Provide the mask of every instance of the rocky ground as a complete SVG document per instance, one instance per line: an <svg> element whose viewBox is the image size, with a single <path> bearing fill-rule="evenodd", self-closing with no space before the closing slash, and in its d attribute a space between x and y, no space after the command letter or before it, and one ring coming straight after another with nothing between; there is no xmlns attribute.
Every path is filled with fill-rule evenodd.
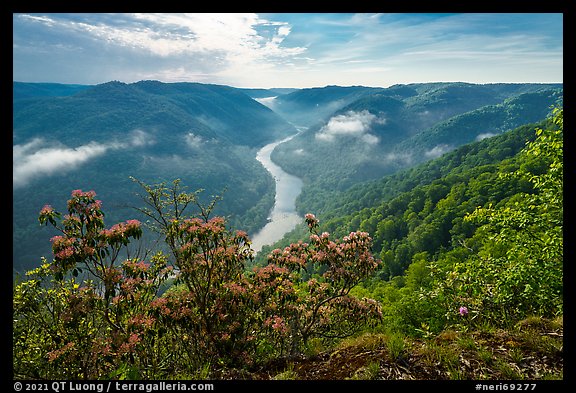
<svg viewBox="0 0 576 393"><path fill-rule="evenodd" d="M262 380L278 379L291 380L343 380L347 379L368 380L528 380L563 379L563 322L555 322L534 318L518 325L513 330L489 329L465 332L448 330L435 337L417 339L372 333L344 342L336 348L310 356L286 359L278 359L252 371L229 371L218 376L223 379L239 379Z"/></svg>

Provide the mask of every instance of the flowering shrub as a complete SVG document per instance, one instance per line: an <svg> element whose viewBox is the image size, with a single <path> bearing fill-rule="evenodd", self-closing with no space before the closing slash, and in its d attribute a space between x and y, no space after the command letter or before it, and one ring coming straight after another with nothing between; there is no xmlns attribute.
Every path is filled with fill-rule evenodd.
<svg viewBox="0 0 576 393"><path fill-rule="evenodd" d="M128 254L130 239L139 239L142 233L140 222L131 220L105 228L100 202L93 191L74 190L67 205L68 213L64 217L50 206L43 206L38 219L42 225L49 223L63 233L51 239L54 258L52 262L43 261L41 267L27 273L28 279L15 286L13 299L14 319L14 369L16 377L26 378L73 379L97 379L113 374L119 365L130 365L128 371L149 369L148 360L154 346L155 322L150 305L157 295L159 287L169 276L171 268L166 265L167 259L160 254L153 256L149 262L129 258L118 264L120 255ZM81 273L85 273L82 282L78 279Z"/></svg>
<svg viewBox="0 0 576 393"><path fill-rule="evenodd" d="M113 265L117 259L121 249L129 244L131 238L138 239L142 236L140 221L132 220L114 225L109 230L104 227L104 215L101 209L102 201L94 199L96 195L94 191L83 192L82 190L74 190L67 203L68 213L59 225L56 220L61 218L61 214L48 205L44 206L40 212L39 222L46 225L49 223L61 232L62 236L56 236L51 239L54 257L54 263L52 267L61 279L71 269L76 277L79 271L83 267L89 270L92 274L101 279L106 269Z"/></svg>
<svg viewBox="0 0 576 393"><path fill-rule="evenodd" d="M371 239L366 232L352 232L341 240L331 241L328 232L318 233L318 219L312 214L306 214L305 219L311 234L309 243L300 242L289 246L282 250L276 249L269 255L269 263L287 268L290 272L318 268L324 272L318 279L312 278L306 283L307 291L300 297L287 317L290 321L292 344L292 350L298 350L301 342L305 345L311 337L342 338L351 335L364 325L377 321L382 317L379 305L371 299L360 299L350 296L350 290L376 270L379 265L371 253ZM299 275L292 275L292 281L297 283Z"/></svg>
<svg viewBox="0 0 576 393"><path fill-rule="evenodd" d="M93 192L73 191L65 218L49 206L43 206L39 216L40 223L54 225L62 234L51 239L54 259L27 274L27 279L17 283L14 289L14 369L16 378L80 379L193 377L205 367L243 367L275 357L300 352L311 337L335 338L348 336L367 324L379 321L380 307L374 300L353 298L349 291L379 266L370 252L371 240L366 232L354 232L340 240L331 240L328 233L318 234L318 220L310 213L306 218L311 234L309 243L300 242L270 253L268 265L248 273L244 264L253 257L249 238L244 231L230 231L221 217L210 218L211 208L201 207L198 217L185 217L178 205L169 210L167 199L174 197L175 204L197 202L193 194L179 195L148 187L148 215L158 224L156 228L163 234L172 254L174 269L169 264L169 257L159 251L147 260L123 256L130 255L130 242L143 234L139 220L129 220L106 229L100 203ZM304 283L300 270L316 271L316 266L323 271L314 278ZM159 289L170 278L175 278L175 284L162 295Z"/></svg>

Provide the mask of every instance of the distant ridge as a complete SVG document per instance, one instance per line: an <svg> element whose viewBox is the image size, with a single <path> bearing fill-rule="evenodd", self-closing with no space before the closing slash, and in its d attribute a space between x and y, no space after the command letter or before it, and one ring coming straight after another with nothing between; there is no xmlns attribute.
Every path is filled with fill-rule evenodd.
<svg viewBox="0 0 576 393"><path fill-rule="evenodd" d="M47 83L13 82L13 100L36 97L58 97L74 95L79 92L92 87L91 85L71 84Z"/></svg>

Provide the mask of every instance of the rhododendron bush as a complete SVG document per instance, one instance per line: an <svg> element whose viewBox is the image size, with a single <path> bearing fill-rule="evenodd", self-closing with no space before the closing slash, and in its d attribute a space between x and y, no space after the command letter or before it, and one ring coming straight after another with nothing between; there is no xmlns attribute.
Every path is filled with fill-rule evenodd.
<svg viewBox="0 0 576 393"><path fill-rule="evenodd" d="M51 239L54 258L17 280L14 288L13 349L14 377L20 378L75 379L130 378L148 379L197 377L206 369L250 367L279 356L297 355L303 351L311 338L344 338L380 320L380 307L374 300L356 298L350 295L350 290L376 270L379 264L371 254L371 238L366 232L353 232L341 239L332 240L327 232L319 233L317 219L310 213L305 218L311 234L308 242L299 242L269 254L267 265L249 270L245 267L254 255L246 232L229 230L223 217L210 217L215 200L208 206L201 205L195 193L186 193L175 180L171 187L161 184L150 186L140 183L146 192L143 197L146 207L138 209L150 218L151 228L161 234L169 251L142 250L131 243L142 236L145 225L134 219L106 228L101 203L94 192L73 191L64 216L48 205L41 209L39 223L55 227L61 234ZM196 215L187 215L187 206L197 207Z"/></svg>

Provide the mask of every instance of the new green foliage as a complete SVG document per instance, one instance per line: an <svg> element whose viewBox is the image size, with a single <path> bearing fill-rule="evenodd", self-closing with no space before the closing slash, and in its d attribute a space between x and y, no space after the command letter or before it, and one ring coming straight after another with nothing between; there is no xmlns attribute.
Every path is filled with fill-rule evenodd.
<svg viewBox="0 0 576 393"><path fill-rule="evenodd" d="M527 144L520 157L526 165L511 173L500 173L504 179L527 181L532 185L533 192L519 192L503 204L479 207L464 219L478 223L485 239L479 247L477 254L464 263L456 264L454 268L466 278L459 284L469 292L477 293L476 298L481 300L478 308L485 318L497 319L504 317L516 319L532 314L550 317L563 313L563 111L556 108L553 119L554 128L536 130L536 140ZM535 172L529 170L532 162L538 163L537 168L543 168Z"/></svg>
<svg viewBox="0 0 576 393"><path fill-rule="evenodd" d="M483 147L467 157L460 164L430 183L421 185L373 207L326 225L338 234L334 225L358 225L366 230L373 229L375 246L379 247L383 265L379 278L366 283L367 292L382 302L385 323L409 334L423 334L428 331L438 332L451 323L463 328L485 323L505 327L532 315L552 318L563 314L563 110L555 109L550 121L537 126L525 127L511 132L509 136L531 132L532 136L518 153L505 160L478 166L469 165L496 146L502 146L504 136L476 144ZM449 163L451 158L447 156L436 162ZM466 316L458 312L461 307L466 307ZM424 171L434 162L419 168ZM476 149L466 148L470 153Z"/></svg>
<svg viewBox="0 0 576 393"><path fill-rule="evenodd" d="M340 207L322 227L315 215L306 215L310 238L270 252L267 266L245 269L252 256L247 233L228 229L222 217L212 217L216 199L206 206L199 199L200 192L186 193L179 181L143 186L145 207L140 211L151 220L168 246L169 254L134 247L144 230L136 219L105 227L102 205L93 192L73 191L64 216L48 205L40 210L40 223L55 227L61 234L50 239L54 257L15 282L13 297L13 364L16 378L85 379L116 378L156 379L203 375L233 368L248 368L285 355L303 353L314 339L330 342L367 330L392 332L386 348L396 360L408 349L406 337L417 336L425 339L455 336L480 329L513 328L524 321L563 316L563 109L555 109L549 121L536 126L525 126L502 136L460 148L438 160L368 185L363 201L372 201L361 210L343 216L338 213L353 210L354 203ZM436 344L430 345L451 369L451 377L459 379L458 354ZM510 352L512 362L522 362L523 352ZM501 373L516 379L520 374L502 371L510 365L503 363ZM475 349L477 342L459 342L460 347ZM176 276L176 284L166 290L167 283ZM395 184L393 191L378 188Z"/></svg>

